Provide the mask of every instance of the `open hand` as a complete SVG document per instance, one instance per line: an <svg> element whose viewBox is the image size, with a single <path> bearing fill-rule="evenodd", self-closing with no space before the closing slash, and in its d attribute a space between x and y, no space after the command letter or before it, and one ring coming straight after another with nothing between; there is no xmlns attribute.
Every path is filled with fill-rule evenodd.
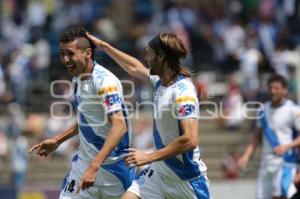
<svg viewBox="0 0 300 199"><path fill-rule="evenodd" d="M101 49L105 48L108 44L102 40L101 40L94 36L89 33L86 33L87 38L97 47Z"/></svg>

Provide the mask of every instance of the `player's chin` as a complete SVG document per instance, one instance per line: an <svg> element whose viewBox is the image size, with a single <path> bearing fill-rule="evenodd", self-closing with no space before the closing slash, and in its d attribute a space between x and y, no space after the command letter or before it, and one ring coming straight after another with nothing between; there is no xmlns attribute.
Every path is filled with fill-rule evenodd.
<svg viewBox="0 0 300 199"><path fill-rule="evenodd" d="M281 102L281 98L279 97L278 97L275 96L271 98L271 101L274 103L280 103Z"/></svg>
<svg viewBox="0 0 300 199"><path fill-rule="evenodd" d="M71 71L69 70L67 71L70 76L77 76L77 75L76 71Z"/></svg>

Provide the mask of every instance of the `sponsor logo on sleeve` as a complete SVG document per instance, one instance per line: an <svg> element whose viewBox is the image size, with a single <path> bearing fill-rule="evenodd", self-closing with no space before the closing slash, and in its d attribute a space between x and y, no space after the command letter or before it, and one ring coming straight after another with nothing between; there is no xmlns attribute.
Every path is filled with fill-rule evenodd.
<svg viewBox="0 0 300 199"><path fill-rule="evenodd" d="M121 99L118 94L109 94L111 95L107 95L105 98L104 102L107 108L110 109L110 107L112 107L116 105L120 105L121 103Z"/></svg>
<svg viewBox="0 0 300 199"><path fill-rule="evenodd" d="M196 112L196 110L195 105L191 104L185 104L181 106L180 107L178 112L178 116L181 117L189 116L189 115L197 113Z"/></svg>

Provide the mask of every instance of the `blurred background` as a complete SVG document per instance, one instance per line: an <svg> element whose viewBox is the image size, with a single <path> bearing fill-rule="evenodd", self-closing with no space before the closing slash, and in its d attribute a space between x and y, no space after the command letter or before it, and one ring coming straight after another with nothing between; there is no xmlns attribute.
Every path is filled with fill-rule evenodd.
<svg viewBox="0 0 300 199"><path fill-rule="evenodd" d="M254 198L255 184L259 163L259 147L246 170L238 171L236 162L248 141L254 126L254 120L244 117L251 114L244 105L254 101L263 102L267 99L265 81L273 73L280 73L289 80L289 97L297 103L300 99L300 0L144 0L0 0L0 19L0 194L2 199L57 199L62 180L70 166L70 159L78 146L78 140L75 138L62 144L56 152L47 158L41 158L27 153L28 148L33 144L58 133L72 123L75 118L73 108L65 105L73 100L69 95L72 90L68 83L60 83L55 80L71 80L59 59L59 38L61 33L69 27L81 25L85 27L97 36L124 51L142 60L148 41L160 32L175 32L184 42L189 51L189 55L182 63L193 72L193 79L201 101L200 138L201 155L208 168L208 175L212 192L214 198L249 199ZM132 103L134 108L138 107L139 113L132 112L132 120L134 132L133 146L148 151L152 150L152 114L149 107L141 104L152 99L151 87L135 78L130 77L102 52L97 52L96 61L115 73L120 80L133 80L135 87L134 95L126 97L126 101ZM124 83L125 93L130 93L132 88ZM50 116L51 110L57 117Z"/></svg>

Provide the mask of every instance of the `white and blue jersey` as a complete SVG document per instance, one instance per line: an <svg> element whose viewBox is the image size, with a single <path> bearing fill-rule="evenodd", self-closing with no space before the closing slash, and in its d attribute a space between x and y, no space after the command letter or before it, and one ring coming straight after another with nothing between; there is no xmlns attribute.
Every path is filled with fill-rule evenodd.
<svg viewBox="0 0 300 199"><path fill-rule="evenodd" d="M297 159L297 155L294 150L288 151L285 155L281 156L276 155L273 150L276 146L281 145L285 145L291 143L298 136L297 133L300 129L300 108L295 103L290 100L285 100L281 106L274 108L271 106L271 102L266 102L263 107L259 112L260 119L257 122L257 127L262 128L263 132L262 158L262 164L279 164L284 161L291 163L296 163Z"/></svg>
<svg viewBox="0 0 300 199"><path fill-rule="evenodd" d="M157 150L164 147L183 134L179 121L189 118L199 119L199 104L195 87L189 79L182 76L179 76L175 84L168 87L161 86L161 81L158 76L149 76L149 79L154 87L154 117L153 134L155 147ZM175 179L189 180L199 176L205 172L207 168L200 159L200 154L199 147L195 148L195 149L176 156L163 161L155 162L156 165L161 173Z"/></svg>
<svg viewBox="0 0 300 199"><path fill-rule="evenodd" d="M293 179L296 171L296 164L298 157L297 149L291 149L281 156L276 155L274 152L274 148L280 145L286 145L291 143L298 135L297 133L300 129L300 108L290 100L285 100L281 106L277 107L272 107L271 102L267 102L259 111L259 115L260 117L257 122L257 127L262 129L262 152L260 169L257 184L257 198L267 198L283 196L290 198L295 192L295 188L293 183Z"/></svg>
<svg viewBox="0 0 300 199"><path fill-rule="evenodd" d="M79 132L80 144L79 151L79 155L82 159L89 160L93 160L102 147L110 129L111 125L108 119L108 115L114 112L122 111L125 119L128 131L123 137L117 147L112 152L103 165L112 163L122 159L122 158L131 144L132 128L125 105L124 106L123 91L122 86L118 78L108 70L96 63L95 62L92 74L85 80L81 80L75 76L72 82L74 86L75 102L77 109L77 117Z"/></svg>
<svg viewBox="0 0 300 199"><path fill-rule="evenodd" d="M200 158L199 147L195 148L195 149L164 160L151 163L150 167L147 169L136 179L128 190L129 191L144 199L153 199L151 198L162 199L164 198L175 199L179 198L184 199L209 199L208 180L206 176L206 172L207 168ZM149 79L154 88L154 104L153 138L156 150L162 149L184 133L183 132L179 121L190 118L199 119L199 104L195 88L190 80L180 75L175 83L167 87L163 86L158 76L151 76L150 74Z"/></svg>
<svg viewBox="0 0 300 199"><path fill-rule="evenodd" d="M66 177L63 183L60 195L60 199L91 199L95 198L110 199L119 199L127 189L131 185L135 175L135 169L128 167L123 159L127 152L126 150L131 146L131 124L128 117L128 113L124 104L122 85L118 79L109 71L98 64L94 62L93 73L83 80L78 77L74 77L72 81L74 87L75 101L77 112L77 118L80 142L79 151L73 158L72 163L72 169ZM121 138L120 142L100 167L96 180L92 187L80 191L80 195L75 192L84 173L101 149L108 135L111 125L108 119L108 115L118 111L122 111L128 130L125 135Z"/></svg>

